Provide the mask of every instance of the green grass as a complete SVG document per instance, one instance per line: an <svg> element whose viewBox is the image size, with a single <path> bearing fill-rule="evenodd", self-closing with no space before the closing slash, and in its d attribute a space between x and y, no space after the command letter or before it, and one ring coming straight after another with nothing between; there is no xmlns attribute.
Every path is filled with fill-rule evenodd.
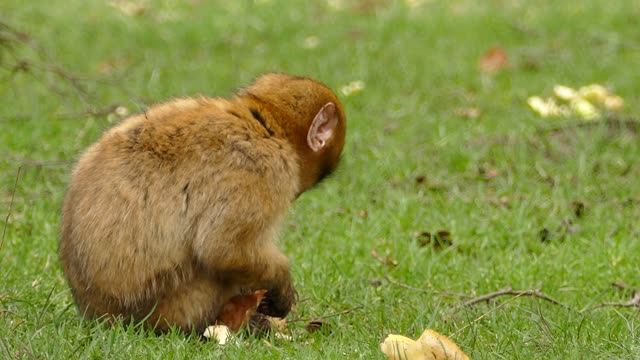
<svg viewBox="0 0 640 360"><path fill-rule="evenodd" d="M0 210L8 220L0 254L0 358L199 358L384 359L378 345L389 332L415 337L428 327L450 336L474 359L640 359L640 316L637 308L594 307L603 302L627 302L640 287L640 143L638 130L598 123L580 128L573 119L543 119L530 111L525 102L530 95L550 96L554 85L606 84L626 100L622 116L636 120L640 112L640 3L634 0L565 2L551 1L428 1L416 8L390 1L343 1L340 9L321 1L142 1L147 10L140 16L126 16L104 1L2 1L0 20L31 36L41 50L17 43L12 51L0 42ZM135 112L158 100L200 93L225 96L267 70L310 75L337 90L354 80L364 81L363 91L342 98L349 121L348 140L341 169L332 179L297 200L283 229L282 246L291 259L296 286L303 300L290 318L313 318L356 308L353 312L327 318L328 331L307 333L303 321L289 324L294 342L245 338L239 346L218 347L212 343L175 334L158 337L136 331L132 326L109 327L79 319L56 256L60 207L73 162L118 117L83 113L119 104ZM520 290L539 289L569 309L532 297L502 297L470 307L459 306L467 299L509 287ZM77 94L66 80L36 66L11 73L15 58L57 65L80 77L86 98ZM510 66L494 76L481 75L476 62L493 45L506 49ZM453 247L421 246L414 232L449 230ZM479 108L481 116L472 119L457 115L460 108ZM372 249L398 263L388 266L371 256ZM108 74L99 73L107 63L121 64ZM317 48L304 47L307 37L317 37ZM585 204L584 214L576 217L574 202ZM624 289L612 286L615 281L627 284ZM538 131L560 125L559 131Z"/></svg>

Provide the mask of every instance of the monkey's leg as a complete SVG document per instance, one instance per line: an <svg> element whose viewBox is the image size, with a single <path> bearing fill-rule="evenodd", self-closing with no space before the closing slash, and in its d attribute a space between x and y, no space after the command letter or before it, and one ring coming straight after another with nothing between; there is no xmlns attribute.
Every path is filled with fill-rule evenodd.
<svg viewBox="0 0 640 360"><path fill-rule="evenodd" d="M187 333L193 331L200 333L208 326L213 324L223 306L229 299L230 290L225 288L213 280L203 277L196 277L196 278L185 281L175 288L162 296L158 301L155 309L147 321L150 326L155 327L155 331L159 333L167 331L172 326L178 328Z"/></svg>

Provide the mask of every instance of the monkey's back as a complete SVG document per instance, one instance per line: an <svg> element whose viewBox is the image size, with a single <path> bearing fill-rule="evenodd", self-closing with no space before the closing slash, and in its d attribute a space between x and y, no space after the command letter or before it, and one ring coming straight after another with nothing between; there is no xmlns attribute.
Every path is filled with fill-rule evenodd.
<svg viewBox="0 0 640 360"><path fill-rule="evenodd" d="M260 241L258 234L271 234L297 192L298 167L295 153L286 142L272 137L245 109L223 99L200 98L196 99L180 99L152 107L146 113L127 119L109 131L83 155L75 169L64 202L60 249L61 262L80 308L89 316L121 312L125 309L144 308L158 296L201 271L199 263L220 263L220 269L228 269L231 264L224 264L224 258L238 258L238 253L256 251L255 241ZM225 246L232 240L235 247ZM242 243L246 237L253 243Z"/></svg>

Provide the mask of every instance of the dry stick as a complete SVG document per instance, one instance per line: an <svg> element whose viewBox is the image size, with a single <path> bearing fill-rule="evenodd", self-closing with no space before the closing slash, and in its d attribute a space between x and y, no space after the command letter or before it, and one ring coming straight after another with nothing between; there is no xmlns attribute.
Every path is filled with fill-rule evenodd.
<svg viewBox="0 0 640 360"><path fill-rule="evenodd" d="M544 294L538 289L521 291L512 289L511 287L491 293L483 295L467 301L453 310L463 307L472 306L478 303L490 300L502 296L509 295L513 295L514 297L504 302L480 316L450 335L451 336L455 336L473 324L479 321L485 317L509 303L523 296L530 296L542 299L560 307L570 310L571 308L551 298Z"/></svg>
<svg viewBox="0 0 640 360"><path fill-rule="evenodd" d="M23 166L19 166L18 169L13 189L9 206L9 208L5 221L3 231L2 238L0 241L0 249L1 251L5 240L7 228L8 226L8 222L11 215L14 201L15 194L20 175Z"/></svg>
<svg viewBox="0 0 640 360"><path fill-rule="evenodd" d="M635 293L634 297L630 301L626 302L603 302L591 308L592 309L594 309L604 307L636 307L640 308L640 291Z"/></svg>
<svg viewBox="0 0 640 360"><path fill-rule="evenodd" d="M542 293L540 289L526 290L513 290L510 286L508 288L474 298L463 303L460 307L472 306L478 303L486 301L502 296L510 295L519 297L520 296L530 296L542 299L551 303L562 307L566 309L570 309L569 307L557 301Z"/></svg>
<svg viewBox="0 0 640 360"><path fill-rule="evenodd" d="M90 105L90 101L93 96L85 87L83 82L90 81L101 83L112 86L117 86L131 97L135 97L128 91L120 86L121 78L105 79L95 78L88 76L79 75L68 71L63 67L52 61L44 48L26 33L21 32L4 21L0 20L0 49L4 48L8 54L12 56L12 60L10 63L4 62L0 58L0 68L5 68L11 72L10 78L13 74L20 72L30 73L34 77L43 83L53 92L61 96L66 96L65 92L54 82L39 77L37 73L50 74L62 80L74 90L77 96L86 106ZM38 60L33 60L19 57L14 48L15 44L33 49L36 53ZM85 112L89 115L97 113L93 115L99 115L109 108L97 110L89 110Z"/></svg>
<svg viewBox="0 0 640 360"><path fill-rule="evenodd" d="M363 308L363 306L356 306L356 307L348 309L338 312L318 317L306 318L297 318L289 320L287 320L287 323L299 322L304 321L304 322L317 321L325 319L332 317L348 314L357 310Z"/></svg>
<svg viewBox="0 0 640 360"><path fill-rule="evenodd" d="M496 307L486 312L469 323L456 331L455 332L450 334L449 337L453 337L457 335L473 324L479 321L485 317L496 311L506 305L514 301L525 294L521 293L506 301L502 303Z"/></svg>

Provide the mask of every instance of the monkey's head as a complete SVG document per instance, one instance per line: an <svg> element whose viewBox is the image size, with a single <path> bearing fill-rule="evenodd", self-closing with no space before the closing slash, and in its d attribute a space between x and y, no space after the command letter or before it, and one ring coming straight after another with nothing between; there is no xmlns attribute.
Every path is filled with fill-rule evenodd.
<svg viewBox="0 0 640 360"><path fill-rule="evenodd" d="M276 73L262 75L249 87L240 92L239 96L250 98L260 106L260 112L265 111L268 115L263 120L267 122L267 126L271 126L276 136L281 136L287 139L294 147L299 158L300 170L300 193L312 187L336 169L340 159L340 155L344 146L346 131L346 118L341 103L335 94L325 85L312 79L304 77L297 77Z"/></svg>

